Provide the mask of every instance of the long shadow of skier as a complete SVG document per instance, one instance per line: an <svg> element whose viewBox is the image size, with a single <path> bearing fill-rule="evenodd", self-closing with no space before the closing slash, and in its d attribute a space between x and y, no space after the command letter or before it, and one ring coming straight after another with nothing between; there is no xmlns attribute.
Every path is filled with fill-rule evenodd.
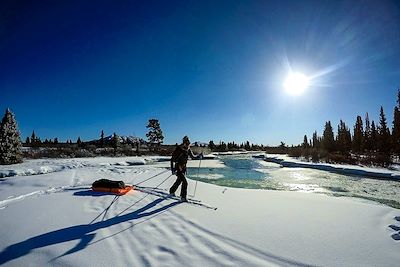
<svg viewBox="0 0 400 267"><path fill-rule="evenodd" d="M154 210L147 212L145 212L165 200L164 198L160 198L137 210L127 214L115 217L102 221L91 224L85 224L73 226L50 232L30 238L26 240L7 247L0 254L0 265L28 254L34 249L40 248L74 240L80 240L80 242L73 248L62 255L62 256L77 252L87 247L90 242L95 236L97 230L124 222L136 220L145 217L151 216L162 212L180 203L179 201L173 202Z"/></svg>

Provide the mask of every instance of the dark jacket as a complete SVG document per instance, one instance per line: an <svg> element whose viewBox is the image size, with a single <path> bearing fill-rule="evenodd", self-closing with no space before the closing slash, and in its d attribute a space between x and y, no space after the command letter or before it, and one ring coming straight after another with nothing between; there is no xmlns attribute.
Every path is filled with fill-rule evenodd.
<svg viewBox="0 0 400 267"><path fill-rule="evenodd" d="M178 145L180 146L176 146L175 150L172 155L171 160L171 169L175 169L174 168L179 171L184 171L186 168L187 161L189 156L193 159L196 158L190 148L185 149L184 145ZM175 167L174 165L175 162Z"/></svg>

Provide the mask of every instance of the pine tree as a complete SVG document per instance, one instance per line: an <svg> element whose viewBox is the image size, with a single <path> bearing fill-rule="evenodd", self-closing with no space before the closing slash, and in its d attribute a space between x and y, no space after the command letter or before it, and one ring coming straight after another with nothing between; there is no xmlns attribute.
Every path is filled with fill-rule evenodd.
<svg viewBox="0 0 400 267"><path fill-rule="evenodd" d="M213 151L215 149L215 145L213 140L210 140L208 146L209 149Z"/></svg>
<svg viewBox="0 0 400 267"><path fill-rule="evenodd" d="M112 140L112 144L114 149L114 156L116 156L117 155L117 151L120 145L120 137L115 133L114 132Z"/></svg>
<svg viewBox="0 0 400 267"><path fill-rule="evenodd" d="M302 147L304 148L308 148L309 146L307 135L304 135Z"/></svg>
<svg viewBox="0 0 400 267"><path fill-rule="evenodd" d="M218 148L222 151L227 151L227 147L226 143L222 141L221 143L220 141L220 148Z"/></svg>
<svg viewBox="0 0 400 267"><path fill-rule="evenodd" d="M148 125L145 127L149 129L149 130L146 136L148 139L151 146L157 145L158 147L162 143L164 138L160 125L159 121L156 119L149 119Z"/></svg>
<svg viewBox="0 0 400 267"><path fill-rule="evenodd" d="M103 148L104 146L104 132L102 129L100 139L100 147Z"/></svg>
<svg viewBox="0 0 400 267"><path fill-rule="evenodd" d="M31 145L33 146L37 145L38 141L38 139L34 131L34 129L31 136Z"/></svg>
<svg viewBox="0 0 400 267"><path fill-rule="evenodd" d="M77 142L76 142L79 148L81 146L82 142L80 138L81 137L78 137Z"/></svg>
<svg viewBox="0 0 400 267"><path fill-rule="evenodd" d="M363 124L361 116L357 116L356 122L354 126L354 130L352 146L353 152L357 153L361 153L363 150L364 143Z"/></svg>
<svg viewBox="0 0 400 267"><path fill-rule="evenodd" d="M376 129L375 123L372 119L371 128L371 149L373 150L377 150L378 148L378 133Z"/></svg>
<svg viewBox="0 0 400 267"><path fill-rule="evenodd" d="M57 136L54 140L54 144L58 144L59 142Z"/></svg>
<svg viewBox="0 0 400 267"><path fill-rule="evenodd" d="M351 135L350 131L346 125L341 119L340 122L338 126L337 144L336 146L337 150L344 154L350 152L351 146Z"/></svg>
<svg viewBox="0 0 400 267"><path fill-rule="evenodd" d="M313 148L319 149L320 145L319 139L317 133L317 132L316 130L313 134L312 140L312 144Z"/></svg>
<svg viewBox="0 0 400 267"><path fill-rule="evenodd" d="M387 126L387 122L383 109L382 105L380 111L380 120L378 130L378 145L379 151L383 153L388 154L390 153L390 144L391 146L390 137L390 132Z"/></svg>
<svg viewBox="0 0 400 267"><path fill-rule="evenodd" d="M249 151L251 148L249 141L246 141L245 145L244 146L245 150Z"/></svg>
<svg viewBox="0 0 400 267"><path fill-rule="evenodd" d="M28 137L26 137L25 144L27 146L31 145L30 144L30 138Z"/></svg>
<svg viewBox="0 0 400 267"><path fill-rule="evenodd" d="M368 113L366 113L365 123L364 140L364 148L368 151L372 150L372 139L371 141L372 136L372 132L370 124L369 117Z"/></svg>
<svg viewBox="0 0 400 267"><path fill-rule="evenodd" d="M397 104L394 109L393 126L392 130L392 134L393 152L396 153L398 156L400 153L400 89L398 89L397 100Z"/></svg>
<svg viewBox="0 0 400 267"><path fill-rule="evenodd" d="M330 120L329 122L328 120L325 125L323 134L322 143L323 147L327 152L331 152L335 150L334 134L333 131Z"/></svg>
<svg viewBox="0 0 400 267"><path fill-rule="evenodd" d="M8 109L7 109L1 123L0 128L0 164L13 164L22 162L22 147L19 130L18 131L18 126L13 113Z"/></svg>

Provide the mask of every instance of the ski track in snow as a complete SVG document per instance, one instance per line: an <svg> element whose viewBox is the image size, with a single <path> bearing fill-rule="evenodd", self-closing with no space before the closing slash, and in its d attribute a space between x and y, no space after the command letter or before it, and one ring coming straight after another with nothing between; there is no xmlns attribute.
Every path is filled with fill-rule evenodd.
<svg viewBox="0 0 400 267"><path fill-rule="evenodd" d="M66 171L71 171L70 184L61 186L54 187L50 187L46 189L39 190L16 196L9 196L4 200L0 200L0 210L7 208L11 204L18 201L21 201L27 198L40 196L67 191L68 190L90 189L91 185L93 181L114 174L118 175L117 179L121 180L132 181L140 175L149 172L149 169L144 169L140 167L134 166L124 166L116 165L112 166L99 164L95 167L91 164L78 164L74 166L79 166L79 168L73 168L62 166L60 167L59 172ZM92 170L95 169L95 173L103 174L93 179L91 179L88 183L88 179L84 179L80 178L79 172L86 169ZM38 175L44 173L35 173L29 175ZM49 174L52 172L45 172L45 174Z"/></svg>
<svg viewBox="0 0 400 267"><path fill-rule="evenodd" d="M117 167L143 166L147 163L145 159L128 159L128 160L109 163L101 162L90 162L89 160L83 161L72 159L59 160L30 160L25 162L21 164L17 164L14 169L10 169L6 166L0 166L0 179L5 179L9 177L20 176L26 176L46 174L50 174L56 172L60 172L65 170L86 168L89 167L100 168L109 167L110 171L115 171L118 173ZM36 165L32 166L33 163L36 163Z"/></svg>
<svg viewBox="0 0 400 267"><path fill-rule="evenodd" d="M0 202L0 209L3 209L13 202L18 201L24 200L26 198L34 196L48 195L48 194L61 192L72 189L76 189L89 188L89 186L85 187L84 186L80 186L79 188L72 186L63 186L59 187L56 187L50 188L46 190L40 190L25 194L14 197L10 197L5 200L1 201Z"/></svg>

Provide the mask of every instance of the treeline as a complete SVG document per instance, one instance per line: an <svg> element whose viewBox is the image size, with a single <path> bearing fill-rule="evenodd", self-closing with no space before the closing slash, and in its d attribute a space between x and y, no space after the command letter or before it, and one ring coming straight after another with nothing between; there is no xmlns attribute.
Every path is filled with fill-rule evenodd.
<svg viewBox="0 0 400 267"><path fill-rule="evenodd" d="M303 156L307 159L315 162L319 161L347 163L355 164L356 163L375 165L388 166L393 162L394 158L400 156L400 88L397 95L397 104L394 108L394 113L392 127L390 131L382 105L380 109L379 120L377 125L374 120L370 121L368 113L365 114L364 122L362 117L358 115L352 130L344 121L340 120L337 129L337 134L335 135L330 121L326 121L322 136L319 136L315 130L310 140L305 134L302 144L288 149L289 155L297 157Z"/></svg>
<svg viewBox="0 0 400 267"><path fill-rule="evenodd" d="M251 143L248 141L240 143L219 141L216 145L212 139L211 141L209 141L208 145L203 145L208 147L211 151L216 152L240 151L265 151L266 153L277 154L284 154L288 153L289 149L285 143L283 142L278 146L269 146L261 144L257 144ZM201 146L199 145L195 143L194 146Z"/></svg>
<svg viewBox="0 0 400 267"><path fill-rule="evenodd" d="M38 158L47 157L51 158L68 157L83 157L106 156L136 156L148 152L149 143L140 138L129 136L119 136L116 132L109 136L105 136L104 131L102 130L98 139L89 141L84 141L79 137L73 142L70 138L64 142L60 142L58 138L41 140L33 130L31 137L27 137L23 146L31 149L24 149L23 153L25 158Z"/></svg>
<svg viewBox="0 0 400 267"><path fill-rule="evenodd" d="M243 150L250 151L254 151L263 150L265 149L264 145L252 144L248 141L239 144L234 142L229 142L225 143L224 141L221 141L217 144L215 144L213 140L210 140L208 144L208 148L212 151L218 152L237 151ZM196 146L196 143L193 145Z"/></svg>

